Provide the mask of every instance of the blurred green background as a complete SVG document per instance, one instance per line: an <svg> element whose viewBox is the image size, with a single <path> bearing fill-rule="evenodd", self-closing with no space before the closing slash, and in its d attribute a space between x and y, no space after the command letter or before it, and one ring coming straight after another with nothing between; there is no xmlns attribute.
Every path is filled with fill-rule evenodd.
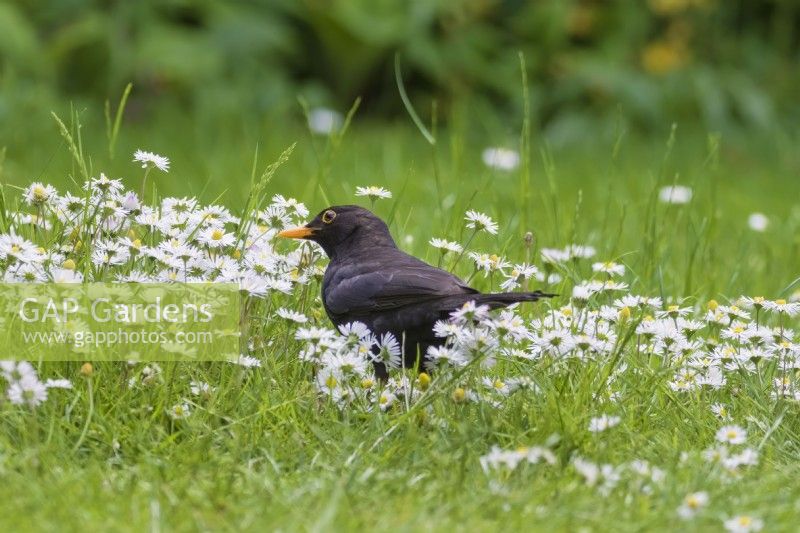
<svg viewBox="0 0 800 533"><path fill-rule="evenodd" d="M121 151L138 147L165 152L217 192L221 173L247 169L257 142L270 154L307 135L301 101L311 108L322 106L344 113L360 97L356 134L396 128L404 132L411 123L399 98L394 71L394 54L400 54L406 88L423 121L460 136L469 152L488 144L517 144L524 114L519 53L524 54L530 96L527 102L534 138L554 150L587 149L600 145L601 154L622 130L635 137L665 139L673 122L686 131L720 133L727 142L749 147L756 136L772 146L786 135L793 141L800 118L800 3L795 0L734 1L706 0L538 0L312 0L190 1L8 0L0 4L0 135L7 150L6 166L29 180L60 166L47 162L61 153L50 110L68 117L71 107L81 113L87 147L98 152L105 135L103 104L109 99L113 108L129 81L134 88L126 110Z"/></svg>
<svg viewBox="0 0 800 533"><path fill-rule="evenodd" d="M734 138L796 125L800 119L800 35L800 4L795 0L734 1L706 0L538 0L337 0L167 1L13 0L0 3L0 131L13 159L13 149L43 141L42 134L51 131L50 109L63 113L70 102L85 113L84 122L93 127L107 98L115 103L128 81L134 85L125 122L174 137L169 124L177 131L208 129L210 137L245 133L254 139L276 127L286 133L287 122L303 123L298 99L344 112L360 96L359 119L386 122L407 119L397 91L393 67L394 54L400 54L409 95L425 121L430 123L434 104L439 122L446 128L467 113L478 125L476 135L517 135L523 109L518 52L524 53L530 88L530 114L533 125L555 147L584 144L621 125L638 134L663 134L674 121Z"/></svg>
<svg viewBox="0 0 800 533"><path fill-rule="evenodd" d="M703 289L781 290L792 279L800 248L798 123L800 119L800 2L790 0L738 1L704 0L505 0L346 0L158 1L16 0L0 3L0 141L3 182L20 187L38 179L63 188L80 179L50 111L66 120L79 116L84 150L91 159L92 173L104 172L137 187L140 175L130 156L137 147L170 157L173 170L155 179L160 193L219 201L237 209L246 199L254 166L258 173L294 142L297 148L270 184L274 192L299 197L315 212L330 203L352 203L355 185L384 185L396 195L377 206L397 234L417 235L411 250L424 254L429 236L456 236L464 208L480 208L498 219L511 239L532 228L543 246L579 241L594 243L607 258L637 250L650 255L649 287L665 284L656 263L667 258L679 266L673 289L689 289L687 269L701 272L713 263L724 272ZM652 201L657 188L675 182L695 188L692 212L675 232L673 211L655 214ZM333 109L341 121L359 100L347 134L319 135L308 126L307 111ZM480 156L487 146L504 146L521 152L521 165L508 172L486 167ZM104 106L109 105L112 118L127 83L133 84L115 151L109 149ZM438 142L430 145L412 122L399 94L394 57L398 56L410 102ZM747 230L747 215L764 211L773 223L767 240ZM651 231L652 216L662 217L664 232L674 243L659 252L651 244L665 241ZM709 245L704 253L693 247L698 238ZM755 282L745 274L774 273Z"/></svg>
<svg viewBox="0 0 800 533"><path fill-rule="evenodd" d="M733 1L707 0L538 0L348 0L158 1L16 0L0 4L0 58L3 79L1 109L3 119L42 99L98 102L119 94L127 82L134 82L133 118L144 120L162 105L178 106L188 113L264 116L297 111L296 97L301 94L311 103L346 109L358 95L363 98L362 112L381 119L400 115L391 62L396 51L402 55L410 92L424 110L431 100L439 100L444 115L451 104L468 98L471 105L513 115L520 114L518 50L525 54L532 91L532 112L537 123L551 135L570 139L622 109L627 120L645 132L682 117L693 117L712 130L724 130L738 126L766 128L779 121L790 123L800 118L797 98L800 4L794 0Z"/></svg>

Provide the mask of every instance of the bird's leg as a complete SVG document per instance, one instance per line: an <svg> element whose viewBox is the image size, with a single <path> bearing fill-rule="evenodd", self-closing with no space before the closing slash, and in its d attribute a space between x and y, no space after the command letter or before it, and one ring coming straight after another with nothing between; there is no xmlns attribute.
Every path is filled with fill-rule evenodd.
<svg viewBox="0 0 800 533"><path fill-rule="evenodd" d="M373 364L375 375L381 384L385 384L388 380L389 376L386 366L384 363L377 362L373 362Z"/></svg>

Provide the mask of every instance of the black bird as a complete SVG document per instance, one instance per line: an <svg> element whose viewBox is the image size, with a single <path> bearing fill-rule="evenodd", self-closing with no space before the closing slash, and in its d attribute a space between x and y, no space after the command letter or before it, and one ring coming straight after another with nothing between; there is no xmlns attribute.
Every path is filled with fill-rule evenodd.
<svg viewBox="0 0 800 533"><path fill-rule="evenodd" d="M321 212L305 226L282 231L278 235L282 237L312 240L320 245L330 259L322 283L322 301L329 318L337 327L355 321L363 322L375 334L392 333L404 348L404 364L410 368L418 364L418 353L423 359L429 346L440 346L444 341L433 334L433 326L437 320L449 318L449 314L471 300L480 305L487 305L493 309L524 301L535 301L541 298L553 296L539 291L482 294L449 272L432 266L398 249L385 223L371 212L359 206L346 205L329 207ZM383 363L375 363L377 377L385 379L389 376Z"/></svg>

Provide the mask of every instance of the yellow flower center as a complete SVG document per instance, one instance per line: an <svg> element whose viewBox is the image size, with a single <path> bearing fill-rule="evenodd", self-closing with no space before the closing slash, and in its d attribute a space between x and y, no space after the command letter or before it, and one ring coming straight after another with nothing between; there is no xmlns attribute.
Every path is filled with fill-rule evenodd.
<svg viewBox="0 0 800 533"><path fill-rule="evenodd" d="M218 229L216 229L212 232L211 239L217 241L222 239L224 235L224 232Z"/></svg>
<svg viewBox="0 0 800 533"><path fill-rule="evenodd" d="M47 196L47 192L45 188L41 185L36 185L38 186L35 186L33 191L34 199L37 201L41 201L39 202L46 200Z"/></svg>
<svg viewBox="0 0 800 533"><path fill-rule="evenodd" d="M460 403L464 401L466 397L466 392L463 388L459 387L453 391L452 398L456 403Z"/></svg>
<svg viewBox="0 0 800 533"><path fill-rule="evenodd" d="M418 378L420 389L425 390L429 387L431 380L431 379L430 375L424 372L423 372L419 374Z"/></svg>

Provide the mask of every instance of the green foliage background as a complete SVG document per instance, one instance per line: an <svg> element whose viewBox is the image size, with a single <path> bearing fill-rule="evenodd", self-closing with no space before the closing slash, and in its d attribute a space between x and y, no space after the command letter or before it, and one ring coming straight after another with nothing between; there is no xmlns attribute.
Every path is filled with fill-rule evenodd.
<svg viewBox="0 0 800 533"><path fill-rule="evenodd" d="M363 111L383 119L400 114L392 69L393 54L400 52L413 100L420 102L437 100L444 109L459 101L512 115L520 112L518 51L524 52L531 82L533 120L556 137L570 138L620 111L636 127L650 131L665 122L691 117L713 131L741 126L764 128L778 122L791 123L800 117L797 99L800 5L792 0L739 1L701 0L544 0L527 2L516 0L320 0L188 1L11 0L0 5L0 119L21 112L35 99L103 101L132 81L136 89L132 108L145 115L161 104L178 105L187 110L214 115L279 114L296 109L297 94L314 103L345 109L358 96L364 97Z"/></svg>

